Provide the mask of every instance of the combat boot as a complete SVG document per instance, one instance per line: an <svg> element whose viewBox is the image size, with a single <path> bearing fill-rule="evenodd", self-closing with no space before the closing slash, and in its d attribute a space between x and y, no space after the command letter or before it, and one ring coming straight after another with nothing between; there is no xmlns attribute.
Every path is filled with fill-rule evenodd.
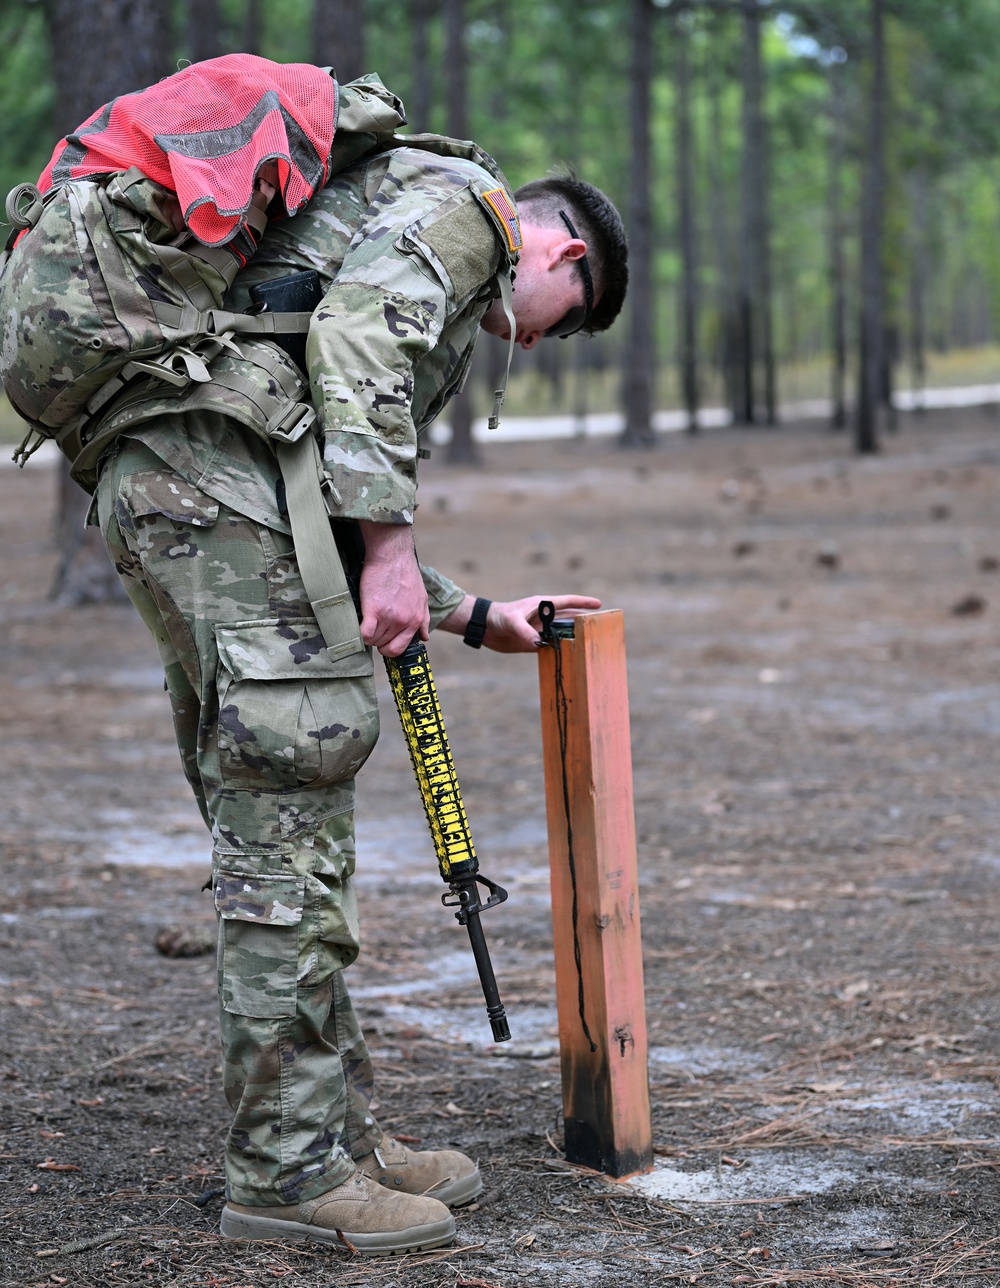
<svg viewBox="0 0 1000 1288"><path fill-rule="evenodd" d="M304 1241L309 1240L342 1244L369 1255L384 1255L435 1248L451 1241L455 1235L455 1221L445 1205L437 1199L385 1190L358 1170L347 1181L314 1199L287 1206L258 1207L228 1202L222 1211L220 1233L232 1239Z"/></svg>
<svg viewBox="0 0 1000 1288"><path fill-rule="evenodd" d="M478 1166L462 1152L448 1150L413 1151L384 1133L379 1145L370 1153L354 1161L356 1167L369 1178L391 1192L429 1196L452 1207L469 1204L482 1192L483 1184Z"/></svg>

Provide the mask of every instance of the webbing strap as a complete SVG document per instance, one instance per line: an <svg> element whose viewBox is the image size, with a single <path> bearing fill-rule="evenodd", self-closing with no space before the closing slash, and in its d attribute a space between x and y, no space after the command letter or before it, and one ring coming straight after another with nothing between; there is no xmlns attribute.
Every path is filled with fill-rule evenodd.
<svg viewBox="0 0 1000 1288"><path fill-rule="evenodd" d="M196 268L192 254L186 250L165 244L155 245L155 255L162 265L171 275L198 309L208 311L215 305L215 297ZM224 277L231 282L239 262L228 252L223 250L223 256L214 257L222 260L226 270ZM199 247L199 257L209 261L208 248ZM229 263L223 258L228 255Z"/></svg>
<svg viewBox="0 0 1000 1288"><path fill-rule="evenodd" d="M263 234L268 224L268 220L266 209L261 209L251 204L245 213L244 217L247 223L254 231L257 235L258 240Z"/></svg>
<svg viewBox="0 0 1000 1288"><path fill-rule="evenodd" d="M257 314L237 313L212 307L200 310L189 304L180 305L162 301L152 301L152 309L161 327L184 337L233 333L253 335L266 335L307 332L312 314L305 312L265 312Z"/></svg>
<svg viewBox="0 0 1000 1288"><path fill-rule="evenodd" d="M213 310L211 316L213 332L217 333L222 330L231 330L240 334L264 335L308 332L312 316L312 312L262 312L258 314L243 314L231 313L219 310Z"/></svg>
<svg viewBox="0 0 1000 1288"><path fill-rule="evenodd" d="M331 658L338 659L366 649L360 637L358 620L320 486L321 464L317 442L309 421L302 430L302 422L288 430L269 430L285 485L288 514L301 577Z"/></svg>
<svg viewBox="0 0 1000 1288"><path fill-rule="evenodd" d="M496 390L493 411L488 421L488 429L492 431L498 427L500 414L504 401L515 347L516 323L513 308L513 293L511 276L509 272L499 274L498 281L501 300L509 330L509 341L505 373L500 387Z"/></svg>
<svg viewBox="0 0 1000 1288"><path fill-rule="evenodd" d="M192 383L208 383L212 378L206 363L219 352L222 346L222 337L217 341L202 344L202 354L181 345L155 358L130 360L116 376L110 378L86 403L83 413L72 422L81 426L139 376L145 375L177 388L185 388Z"/></svg>

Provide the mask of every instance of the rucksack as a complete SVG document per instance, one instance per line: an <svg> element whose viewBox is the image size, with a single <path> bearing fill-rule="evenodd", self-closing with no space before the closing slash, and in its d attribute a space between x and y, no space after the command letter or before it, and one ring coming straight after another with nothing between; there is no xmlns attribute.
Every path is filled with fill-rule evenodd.
<svg viewBox="0 0 1000 1288"><path fill-rule="evenodd" d="M258 379L236 381L249 406L248 427L264 436L276 455L285 485L289 520L303 582L331 658L343 657L363 649L357 617L327 513L313 409L303 365L257 339L307 332L317 287L302 272L267 283L298 312L233 313L224 308L226 292L253 249L264 224L254 220L251 201L258 164L276 154L289 165L304 155L295 130L295 91L326 73L313 67L293 76L291 101L282 97L288 83L260 94L261 59L254 59L244 89L262 107L246 116L251 136L250 156L233 186L231 172L213 173L229 154L199 142L188 151L211 162L188 190L161 166L184 152L185 133L156 133L166 82L135 97L146 135L117 131L116 99L60 145L41 180L58 184L43 194L35 185L20 185L7 198L7 215L15 230L0 261L0 374L10 403L32 427L14 457L21 464L45 440L54 440L72 463L71 474L88 492L96 489L102 456L130 422L131 403L166 385L177 394L226 382L219 368L226 350L258 369ZM478 194L505 251L493 283L509 322L506 376L496 393L491 426L497 424L515 343L511 276L521 245L520 227L507 182L493 160L473 143L430 134L406 136L395 133L405 121L401 102L372 75L334 88L328 155L323 157L325 116L311 120L320 137L319 166L294 168L304 183L296 193L282 175L286 213L292 214L330 177L369 154L404 146L471 161L491 175L497 186ZM287 154L256 148L256 129L268 114L280 116ZM189 74L220 70L238 79L248 73L247 55L231 55L186 69ZM174 236L166 203L176 198L189 228ZM178 97L201 141L199 106ZM223 144L246 145L238 130L222 125ZM236 194L229 208L216 199L222 191Z"/></svg>
<svg viewBox="0 0 1000 1288"><path fill-rule="evenodd" d="M211 380L207 365L238 335L262 336L307 330L309 313L231 313L224 308L226 290L252 253L267 220L250 205L259 163L274 159L278 165L283 213L294 214L331 175L389 143L405 119L400 101L372 75L339 87L327 68L277 64L238 53L191 66L145 91L115 99L59 144L38 185L18 185L7 198L7 219L15 227L0 264L0 378L13 409L32 426L14 458L21 463L45 440L54 440L72 461L81 455L90 424L129 382L146 375L176 386ZM176 197L187 227L178 235L171 226L167 203Z"/></svg>

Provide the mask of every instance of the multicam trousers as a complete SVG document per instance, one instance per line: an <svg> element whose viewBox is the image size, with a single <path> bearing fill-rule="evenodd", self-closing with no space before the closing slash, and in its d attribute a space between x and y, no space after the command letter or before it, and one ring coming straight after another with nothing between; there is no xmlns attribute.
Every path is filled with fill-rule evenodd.
<svg viewBox="0 0 1000 1288"><path fill-rule="evenodd" d="M371 1063L341 973L358 955L357 907L350 880L355 860L353 829L354 778L379 736L371 651L330 662L300 579L291 539L227 508L184 480L140 443L122 439L117 455L105 466L98 490L98 516L107 545L125 588L159 646L183 766L213 837L213 886L219 921L219 995L226 1095L235 1117L226 1142L228 1193L234 1201L254 1205L287 1204L314 1198L348 1178L355 1158L372 1150L382 1134L370 1111Z"/></svg>

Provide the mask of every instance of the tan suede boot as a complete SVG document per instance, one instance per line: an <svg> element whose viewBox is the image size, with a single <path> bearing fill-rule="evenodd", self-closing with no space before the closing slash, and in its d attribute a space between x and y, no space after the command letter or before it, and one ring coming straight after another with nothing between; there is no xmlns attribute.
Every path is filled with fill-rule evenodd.
<svg viewBox="0 0 1000 1288"><path fill-rule="evenodd" d="M289 1206L255 1207L227 1201L221 1216L221 1233L228 1238L251 1240L282 1240L300 1242L311 1239L351 1246L360 1253L383 1255L433 1248L449 1242L455 1237L455 1222L445 1205L436 1199L386 1191L357 1170L347 1181L315 1199Z"/></svg>
<svg viewBox="0 0 1000 1288"><path fill-rule="evenodd" d="M462 1152L447 1150L412 1151L400 1142L385 1134L373 1152L355 1161L356 1167L368 1177L391 1192L430 1196L452 1207L470 1203L482 1192L483 1184L478 1166Z"/></svg>

